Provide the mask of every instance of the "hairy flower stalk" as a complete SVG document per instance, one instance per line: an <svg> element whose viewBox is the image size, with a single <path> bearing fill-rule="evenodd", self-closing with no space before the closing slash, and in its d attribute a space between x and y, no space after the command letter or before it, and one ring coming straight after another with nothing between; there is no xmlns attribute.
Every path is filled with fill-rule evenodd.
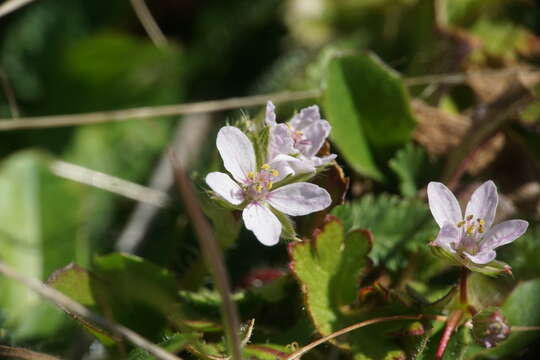
<svg viewBox="0 0 540 360"><path fill-rule="evenodd" d="M218 133L216 144L225 168L232 177L225 173L213 172L206 175L206 183L221 199L242 210L242 215L246 228L252 231L261 243L268 246L276 245L282 233L282 219L287 217L282 215L299 216L322 210L330 206L331 198L327 191L315 184L299 181L295 183L293 176L306 173L315 173L317 168L334 159L335 155L320 158L316 156L327 137L330 130L328 123L320 119L317 107L311 107L303 110L291 121L291 125L276 123L273 104L268 103L266 117L266 122L270 135L267 146L263 151L266 155L263 163L258 165L253 144L248 137L238 128L231 126L224 126ZM293 179L285 184L282 179ZM294 126L298 129L305 129L305 133L296 130Z"/></svg>
<svg viewBox="0 0 540 360"><path fill-rule="evenodd" d="M491 181L487 181L474 191L463 215L457 199L443 183L433 182L428 183L428 196L429 206L433 216L440 228L440 232L431 245L438 249L438 254L450 259L458 264L463 265L474 271L479 271L490 275L494 275L502 271L510 271L508 265L495 261L496 255L495 249L499 247L512 242L521 236L527 230L528 224L525 220L509 220L493 226L498 200L496 185Z"/></svg>

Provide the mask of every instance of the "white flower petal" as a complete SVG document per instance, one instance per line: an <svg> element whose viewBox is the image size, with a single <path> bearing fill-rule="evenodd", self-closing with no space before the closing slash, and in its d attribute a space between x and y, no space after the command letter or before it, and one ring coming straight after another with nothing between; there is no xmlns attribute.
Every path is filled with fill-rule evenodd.
<svg viewBox="0 0 540 360"><path fill-rule="evenodd" d="M287 155L293 154L298 152L294 147L294 141L292 137L291 130L284 124L277 124L279 125L272 126L270 130L268 148L268 158L271 160L277 156L282 154Z"/></svg>
<svg viewBox="0 0 540 360"><path fill-rule="evenodd" d="M252 171L256 171L256 163L254 149L252 144L248 137L238 128L231 126L225 126L220 129L217 136L216 144L223 161L225 169L232 175L234 179L241 183L245 183L247 180L247 174Z"/></svg>
<svg viewBox="0 0 540 360"><path fill-rule="evenodd" d="M442 226L437 237L433 242L433 244L442 248L452 253L455 253L455 251L451 245L459 242L460 232L458 228L453 224L448 223Z"/></svg>
<svg viewBox="0 0 540 360"><path fill-rule="evenodd" d="M317 105L314 105L303 109L296 115L291 119L290 124L296 131L303 131L303 129L311 125L311 124L320 120L320 114L319 109Z"/></svg>
<svg viewBox="0 0 540 360"><path fill-rule="evenodd" d="M484 219L486 229L490 228L494 220L498 201L498 198L496 186L493 181L490 180L485 182L475 190L471 197L471 198L466 207L465 216L472 215L476 218Z"/></svg>
<svg viewBox="0 0 540 360"><path fill-rule="evenodd" d="M462 213L458 201L451 191L443 184L439 182L430 182L428 185L427 190L429 206L432 214L435 220L441 228L447 223L456 224L462 220Z"/></svg>
<svg viewBox="0 0 540 360"><path fill-rule="evenodd" d="M306 127L302 130L303 134L305 140L296 145L297 149L306 157L310 158L316 155L320 150L331 131L331 127L329 123L325 120L319 120Z"/></svg>
<svg viewBox="0 0 540 360"><path fill-rule="evenodd" d="M218 172L211 172L206 176L205 180L209 187L215 192L227 201L233 205L237 205L241 204L244 200L244 195L242 190L240 186L228 175L224 173Z"/></svg>
<svg viewBox="0 0 540 360"><path fill-rule="evenodd" d="M528 222L523 220L509 220L498 224L492 227L485 235L482 239L480 243L481 249L486 250L491 250L514 241L515 240L525 233L528 227Z"/></svg>
<svg viewBox="0 0 540 360"><path fill-rule="evenodd" d="M494 260L496 256L496 252L492 250L486 250L488 251L483 251L478 253L475 255L470 255L469 253L465 252L464 253L472 262L476 264L481 265L487 264Z"/></svg>
<svg viewBox="0 0 540 360"><path fill-rule="evenodd" d="M316 167L324 165L332 161L337 158L337 155L335 154L332 154L321 157L315 157L311 158L311 160L314 166L316 166Z"/></svg>
<svg viewBox="0 0 540 360"><path fill-rule="evenodd" d="M266 105L265 120L266 125L268 126L272 126L276 125L276 121L275 106L271 101L268 101Z"/></svg>
<svg viewBox="0 0 540 360"><path fill-rule="evenodd" d="M254 233L257 239L263 244L267 246L273 246L279 242L282 226L277 217L265 206L258 203L250 203L243 211L242 215L246 228Z"/></svg>
<svg viewBox="0 0 540 360"><path fill-rule="evenodd" d="M283 186L269 193L267 200L270 205L279 211L292 216L299 216L322 210L328 207L331 203L331 198L326 190L314 184L304 182L300 182Z"/></svg>
<svg viewBox="0 0 540 360"><path fill-rule="evenodd" d="M289 175L295 175L295 169L290 164L298 160L294 157L286 155L281 154L277 156L272 160L268 163L271 168L278 171L278 175L272 178L272 182L276 183L282 180Z"/></svg>

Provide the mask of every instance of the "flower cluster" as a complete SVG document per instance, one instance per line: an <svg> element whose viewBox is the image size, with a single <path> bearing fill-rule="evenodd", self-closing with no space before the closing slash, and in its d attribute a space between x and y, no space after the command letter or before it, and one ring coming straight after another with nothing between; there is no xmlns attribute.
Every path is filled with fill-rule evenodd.
<svg viewBox="0 0 540 360"><path fill-rule="evenodd" d="M466 207L464 218L457 199L446 186L438 182L429 182L427 190L429 206L433 216L440 228L440 232L432 245L440 250L439 253L459 264L466 266L471 270L484 272L488 274L510 270L508 266L499 262L494 262L496 255L495 248L512 242L524 234L528 226L527 222L523 220L507 220L492 227L496 212L498 201L497 189L493 181L487 181L474 191Z"/></svg>
<svg viewBox="0 0 540 360"><path fill-rule="evenodd" d="M225 126L218 132L216 144L225 168L233 176L220 172L211 172L206 177L206 183L221 199L242 210L242 215L246 228L252 231L261 243L268 246L276 245L282 233L282 219L286 218L283 214L293 216L305 215L327 208L331 202L330 196L326 190L314 184L295 180L295 176L303 174L315 174L318 169L336 158L334 154L323 157L316 156L329 135L331 128L327 121L321 119L317 105L302 110L287 124L277 124L273 103L269 102L266 109L265 126L263 131L268 133L268 141L262 145L256 143L255 146L262 146L263 159L257 163L256 149L248 136L238 128L233 126Z"/></svg>

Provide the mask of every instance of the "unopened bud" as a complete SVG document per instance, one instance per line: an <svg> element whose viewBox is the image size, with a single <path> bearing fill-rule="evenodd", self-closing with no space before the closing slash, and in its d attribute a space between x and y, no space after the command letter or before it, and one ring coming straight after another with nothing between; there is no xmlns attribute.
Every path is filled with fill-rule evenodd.
<svg viewBox="0 0 540 360"><path fill-rule="evenodd" d="M495 347L499 343L505 340L510 335L510 327L499 308L489 307L491 308L484 309L472 318L472 333L476 341L481 345L487 348Z"/></svg>

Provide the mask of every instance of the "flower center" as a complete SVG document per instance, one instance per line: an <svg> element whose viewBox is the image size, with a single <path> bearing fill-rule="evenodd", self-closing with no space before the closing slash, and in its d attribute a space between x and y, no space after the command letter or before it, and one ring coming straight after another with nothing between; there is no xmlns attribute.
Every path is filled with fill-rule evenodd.
<svg viewBox="0 0 540 360"><path fill-rule="evenodd" d="M247 175L247 181L243 187L244 195L248 202L257 202L266 199L267 195L273 187L273 179L279 176L279 171L270 167L271 166L267 164L263 164L259 172L249 172Z"/></svg>
<svg viewBox="0 0 540 360"><path fill-rule="evenodd" d="M294 142L295 147L298 145L308 145L312 142L311 141L307 139L302 131L299 131L295 129L289 124L287 122L287 125L290 131L291 131L291 135Z"/></svg>
<svg viewBox="0 0 540 360"><path fill-rule="evenodd" d="M467 215L464 220L461 221L456 224L458 228L463 228L463 235L459 244L456 244L456 250L465 251L472 255L476 255L479 250L479 239L485 231L485 220L481 218L477 217L473 215Z"/></svg>

